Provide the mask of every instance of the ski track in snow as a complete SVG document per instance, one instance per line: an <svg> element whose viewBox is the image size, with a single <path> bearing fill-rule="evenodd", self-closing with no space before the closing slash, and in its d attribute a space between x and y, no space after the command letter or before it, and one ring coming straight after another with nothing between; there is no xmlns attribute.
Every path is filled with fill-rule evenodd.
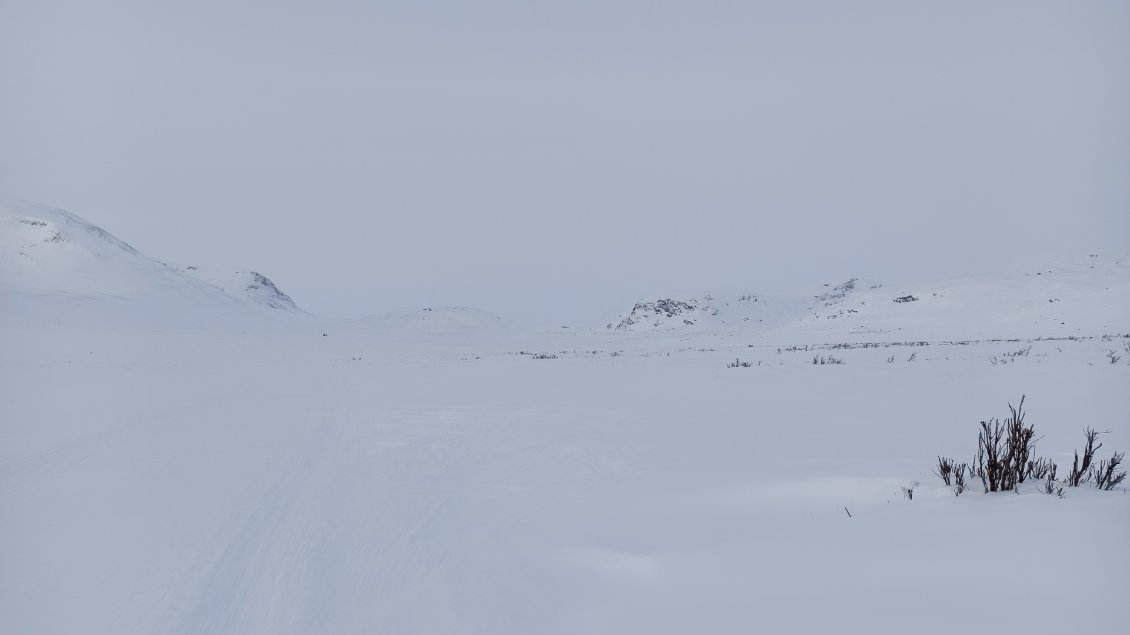
<svg viewBox="0 0 1130 635"><path fill-rule="evenodd" d="M347 427L331 404L331 413L294 445L300 450L275 471L269 489L241 507L200 560L207 562L185 573L150 632L179 633L268 633L301 632L315 627L328 607L319 607L311 561L343 534L352 537L368 534L368 539L350 542L361 549L350 558L377 568L352 577L353 585L340 586L331 604L361 603L372 597L392 597L419 592L442 601L442 593L450 584L447 572L454 554L436 537L453 513L451 487L441 487L399 497L419 475L434 476L445 465L443 455L469 439L454 429L465 418L454 412L388 414L375 422ZM328 502L321 497L321 488L331 483L348 484ZM379 511L374 516L357 513L365 507ZM355 441L359 438L369 441L359 453Z"/></svg>
<svg viewBox="0 0 1130 635"><path fill-rule="evenodd" d="M210 634L259 631L266 632L282 632L283 625L294 622L287 615L302 608L302 597L293 597L302 590L304 568L316 544L308 529L302 525L303 515L295 513L295 509L324 459L326 449L336 438L331 416L326 424L314 428L309 437L298 444L299 454L286 463L268 491L246 508L251 511L231 535L222 537L222 551L203 573L192 573L189 580L196 588L187 595L194 600L171 618L167 632Z"/></svg>

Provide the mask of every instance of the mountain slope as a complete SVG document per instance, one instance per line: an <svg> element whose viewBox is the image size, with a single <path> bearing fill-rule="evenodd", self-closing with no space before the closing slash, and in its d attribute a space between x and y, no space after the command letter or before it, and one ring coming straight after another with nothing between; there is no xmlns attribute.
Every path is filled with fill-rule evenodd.
<svg viewBox="0 0 1130 635"><path fill-rule="evenodd" d="M288 311L301 311L289 295L280 290L271 280L261 273L253 271L227 271L211 268L190 265L178 269L181 273L220 288L230 295L267 308Z"/></svg>
<svg viewBox="0 0 1130 635"><path fill-rule="evenodd" d="M197 311L243 314L254 307L268 307L297 310L292 301L263 276L251 273L233 279L231 294L209 281L185 274L140 252L101 228L70 212L25 201L0 198L0 291L6 311L32 317L40 310L53 319L64 319L67 312L78 307L107 309L128 307L131 314L147 313L152 317L188 316Z"/></svg>
<svg viewBox="0 0 1130 635"><path fill-rule="evenodd" d="M1115 259L1103 259L1096 256L1080 261L1060 261L1041 271L977 276L948 281L869 289L853 294L840 303L810 311L785 327L784 331L822 333L829 337L881 336L898 339L967 338L997 338L1090 335L1130 331L1130 263Z"/></svg>
<svg viewBox="0 0 1130 635"><path fill-rule="evenodd" d="M769 295L748 293L732 297L712 295L686 298L662 298L637 302L629 312L620 315L605 325L605 330L616 332L641 332L683 330L692 331L714 330L761 331L790 323L813 311L840 305L860 287L858 280L854 278L836 285L826 285L822 293L812 296Z"/></svg>
<svg viewBox="0 0 1130 635"><path fill-rule="evenodd" d="M806 338L815 335L830 338L888 337L905 338L1030 337L1112 333L1130 331L1130 262L1093 256L1079 261L1062 260L1039 272L988 275L894 287L863 283L854 278L809 294L799 292L791 297L770 297L748 294L735 297L664 298L636 303L632 309L606 324L605 331L643 333L659 331L721 331L758 335L774 332L785 338Z"/></svg>

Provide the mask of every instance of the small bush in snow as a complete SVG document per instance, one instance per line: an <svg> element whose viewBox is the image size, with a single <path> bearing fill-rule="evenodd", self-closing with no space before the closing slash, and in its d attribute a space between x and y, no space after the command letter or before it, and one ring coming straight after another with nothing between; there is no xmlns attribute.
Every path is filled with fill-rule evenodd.
<svg viewBox="0 0 1130 635"><path fill-rule="evenodd" d="M1111 459L1100 461L1094 473L1095 486L1104 490L1109 491L1123 482L1127 475L1127 471L1116 472L1117 469L1126 453L1115 452Z"/></svg>
<svg viewBox="0 0 1130 635"><path fill-rule="evenodd" d="M939 456L937 465L935 469L935 474L941 478L946 486L951 486L953 478L955 463L953 459Z"/></svg>
<svg viewBox="0 0 1130 635"><path fill-rule="evenodd" d="M1049 474L1047 478L1043 480L1042 490L1047 494L1051 495L1053 494L1063 499L1065 495L1065 491L1063 486L1054 479L1054 471Z"/></svg>
<svg viewBox="0 0 1130 635"><path fill-rule="evenodd" d="M965 490L967 485L966 478L967 472L971 472L968 465L964 463L957 464L952 458L939 456L937 465L934 470L935 474L939 476L947 486L952 486L956 496L960 496Z"/></svg>
<svg viewBox="0 0 1130 635"><path fill-rule="evenodd" d="M1064 486L1076 487L1089 482L1102 490L1109 491L1124 483L1128 472L1119 469L1126 452L1115 452L1110 459L1095 462L1096 453L1102 446L1097 440L1100 433L1091 428L1084 429L1085 441L1082 456L1076 450L1070 473L1061 481L1057 481L1057 465L1046 458L1034 458L1035 441L1034 426L1025 424L1023 407L1025 399L1023 395L1016 409L1009 404L1011 414L1003 423L997 419L981 422L978 438L978 446L973 465L957 464L950 458L938 456L933 472L959 495L964 491L966 474L981 479L985 493L1012 490L1019 492L1019 485L1029 477L1041 481L1041 489L1046 493L1064 497Z"/></svg>
<svg viewBox="0 0 1130 635"><path fill-rule="evenodd" d="M814 365L843 364L845 363L843 359L832 356L821 356L814 356L812 362Z"/></svg>
<svg viewBox="0 0 1130 635"><path fill-rule="evenodd" d="M1047 460L1032 458L1036 442L1034 426L1025 424L1024 395L1016 408L1009 404L1011 415L1002 423L998 418L981 422L978 437L978 448L972 466L958 465L951 459L939 456L935 472L947 486L953 486L957 495L964 491L966 474L980 478L986 492L993 492L1014 490L1035 470L1042 475L1055 468Z"/></svg>
<svg viewBox="0 0 1130 635"><path fill-rule="evenodd" d="M1085 441L1081 463L1078 451L1075 451L1073 464L1071 472L1067 478L1065 484L1072 487L1077 487L1088 480L1090 469L1094 456L1098 449L1102 447L1101 443L1095 444L1099 433L1091 428L1084 429Z"/></svg>
<svg viewBox="0 0 1130 635"><path fill-rule="evenodd" d="M976 459L976 473L981 479L986 492L1006 491L1014 489L1025 480L1029 469L1029 458L1035 446L1034 426L1025 426L1023 409L1024 399L1023 395L1019 405L1016 409L1009 404L1011 415L1003 424L997 419L981 422Z"/></svg>
<svg viewBox="0 0 1130 635"><path fill-rule="evenodd" d="M1065 480L1066 485L1076 487L1083 483L1091 482L1099 489L1109 491L1121 484L1126 479L1127 471L1117 471L1125 456L1125 452L1115 452L1110 459L1099 461L1096 467L1091 467L1098 450L1102 447L1102 443L1096 443L1099 433L1093 429L1087 427L1084 431L1085 439L1082 461L1077 450L1075 453L1071 472Z"/></svg>
<svg viewBox="0 0 1130 635"><path fill-rule="evenodd" d="M1046 477L1050 475L1051 479L1054 480L1057 467L1056 464L1045 458L1040 458L1033 461L1029 461L1028 468L1028 475L1038 480Z"/></svg>
<svg viewBox="0 0 1130 635"><path fill-rule="evenodd" d="M955 466L953 474L953 484L955 496L959 496L966 490L966 474L971 472L971 470L967 464L962 463Z"/></svg>

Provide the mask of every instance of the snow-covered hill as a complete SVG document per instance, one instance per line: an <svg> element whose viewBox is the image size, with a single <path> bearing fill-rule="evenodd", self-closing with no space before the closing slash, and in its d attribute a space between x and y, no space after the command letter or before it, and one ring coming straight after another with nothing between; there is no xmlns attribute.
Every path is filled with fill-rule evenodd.
<svg viewBox="0 0 1130 635"><path fill-rule="evenodd" d="M814 293L800 292L789 298L747 294L729 298L713 296L679 299L667 298L638 302L631 310L606 324L605 330L613 332L721 331L759 336L771 332L786 339L807 336L851 338L868 337L927 338L1068 336L1130 331L1130 261L1092 256L1080 261L1059 261L1040 271L993 275L893 287L851 279L839 284L829 284Z"/></svg>
<svg viewBox="0 0 1130 635"><path fill-rule="evenodd" d="M786 326L780 333L821 333L829 337L914 339L1072 336L1130 332L1130 261L1093 256L1077 261L1061 260L1040 271L988 275L894 287L879 287L856 291L835 304L813 308Z"/></svg>
<svg viewBox="0 0 1130 635"><path fill-rule="evenodd" d="M33 319L39 313L57 318L65 318L65 312L82 309L97 310L126 306L133 317L145 315L158 319L181 319L204 313L248 315L250 309L263 306L294 311L298 309L293 302L265 277L251 272L216 278L189 275L143 254L95 224L64 210L19 200L1 199L0 204L0 299L8 315Z"/></svg>
<svg viewBox="0 0 1130 635"><path fill-rule="evenodd" d="M606 328L613 331L632 332L665 329L695 327L699 329L741 322L761 322L765 303L757 295L744 295L732 300L718 299L708 295L699 298L666 298L637 302L629 312L608 323Z"/></svg>
<svg viewBox="0 0 1130 635"><path fill-rule="evenodd" d="M280 290L272 281L263 274L253 271L229 271L213 268L190 265L179 268L180 272L218 287L231 295L268 308L287 311L301 311L289 295Z"/></svg>
<svg viewBox="0 0 1130 635"><path fill-rule="evenodd" d="M788 324L811 312L840 305L860 288L859 280L854 278L838 284L829 284L817 294L776 295L748 293L730 297L719 295L708 295L686 298L662 298L637 302L629 312L620 315L605 325L605 330L616 332L640 332L680 330L691 331L727 330L761 332Z"/></svg>

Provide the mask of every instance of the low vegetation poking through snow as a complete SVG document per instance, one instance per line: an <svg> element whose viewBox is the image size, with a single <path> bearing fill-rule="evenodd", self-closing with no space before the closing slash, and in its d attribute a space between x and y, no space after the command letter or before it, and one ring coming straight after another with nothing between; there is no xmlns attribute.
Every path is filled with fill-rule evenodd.
<svg viewBox="0 0 1130 635"><path fill-rule="evenodd" d="M939 456L933 471L948 486L954 488L955 495L961 495L966 489L966 477L980 479L986 492L1019 491L1019 486L1030 478L1042 482L1041 490L1049 494L1065 495L1063 487L1078 487L1090 483L1100 490L1109 491L1119 486L1126 478L1127 472L1119 469L1126 452L1114 452L1111 458L1094 463L1095 456L1103 443L1095 443L1101 433L1091 428L1084 429L1085 441L1082 458L1075 452L1071 472L1060 481L1056 481L1057 465L1048 458L1035 458L1036 437L1034 425L1025 424L1024 395L1016 408L1009 404L1010 415L1002 422L996 418L980 422L977 451L972 464L960 463L951 458Z"/></svg>

